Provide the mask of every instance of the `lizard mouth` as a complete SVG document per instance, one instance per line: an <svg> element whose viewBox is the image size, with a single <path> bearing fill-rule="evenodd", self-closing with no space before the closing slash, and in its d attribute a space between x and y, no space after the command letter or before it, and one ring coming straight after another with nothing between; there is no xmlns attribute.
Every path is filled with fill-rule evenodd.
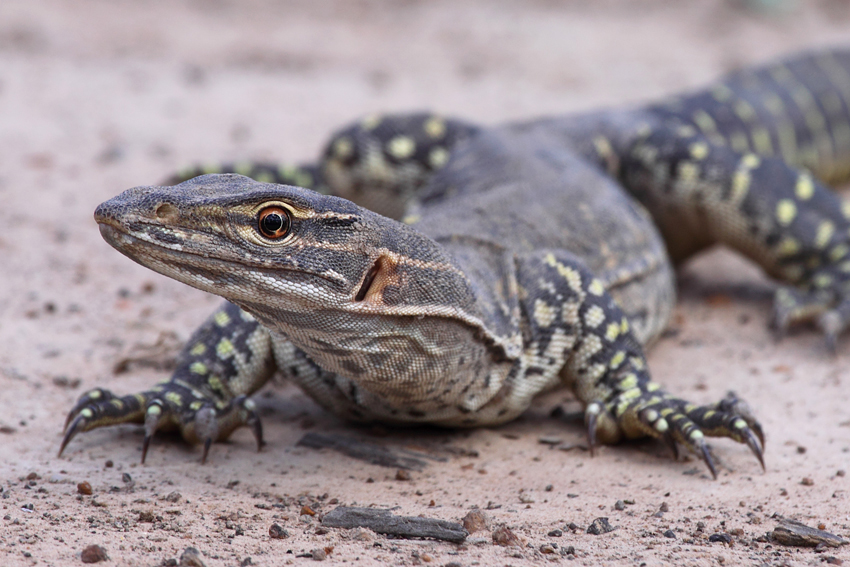
<svg viewBox="0 0 850 567"><path fill-rule="evenodd" d="M334 288L344 287L347 282L341 276L308 272L285 265L270 267L224 259L219 256L183 244L186 240L175 236L173 232L162 230L156 224L144 223L145 231L138 233L109 218L97 218L101 234L105 241L118 251L141 265L192 286L226 297L231 296L225 290L256 287L256 279L264 280L281 279L281 271L290 274L283 279L291 279L294 273L306 278L316 278L326 281ZM257 277L252 279L249 274Z"/></svg>

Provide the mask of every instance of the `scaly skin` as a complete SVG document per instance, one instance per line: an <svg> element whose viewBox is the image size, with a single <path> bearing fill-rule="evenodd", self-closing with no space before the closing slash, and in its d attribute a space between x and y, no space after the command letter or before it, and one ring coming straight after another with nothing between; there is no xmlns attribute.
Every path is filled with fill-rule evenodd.
<svg viewBox="0 0 850 567"><path fill-rule="evenodd" d="M189 340L173 378L145 393L119 398L100 388L84 395L70 414L62 450L77 432L121 422L145 422L145 452L156 429L176 426L190 442L212 443L248 423L261 444L261 429L249 397L276 371L294 381L326 408L351 419L470 426L505 422L523 412L537 393L563 383L583 402L590 445L649 435L698 453L717 476L703 437L720 435L748 445L762 462L764 433L746 405L734 397L703 407L668 394L650 378L643 351L665 327L675 299L671 265L714 243L724 243L751 257L783 284L777 293L775 320L780 329L802 320L818 320L832 346L850 319L848 209L821 182L842 180L850 171L850 54L825 52L742 73L708 90L655 105L483 129L425 114L367 119L334 135L319 165L293 168L247 165L238 169L266 180L296 182L366 203L406 222L398 223L337 197L232 175L206 175L173 187L135 188L99 206L96 216L105 239L123 253L154 270L230 300Z"/></svg>

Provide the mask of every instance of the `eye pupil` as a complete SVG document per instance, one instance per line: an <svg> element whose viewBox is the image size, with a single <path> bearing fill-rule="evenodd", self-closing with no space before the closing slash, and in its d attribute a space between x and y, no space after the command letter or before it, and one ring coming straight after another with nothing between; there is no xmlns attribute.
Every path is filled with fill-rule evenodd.
<svg viewBox="0 0 850 567"><path fill-rule="evenodd" d="M279 207L270 207L261 211L259 218L259 227L260 231L266 238L277 239L285 237L289 232L291 224L289 214L284 210Z"/></svg>

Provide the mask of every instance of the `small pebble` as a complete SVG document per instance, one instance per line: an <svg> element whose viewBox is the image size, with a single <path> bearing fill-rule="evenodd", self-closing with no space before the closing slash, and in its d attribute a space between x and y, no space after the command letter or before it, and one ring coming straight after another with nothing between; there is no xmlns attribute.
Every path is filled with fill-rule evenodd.
<svg viewBox="0 0 850 567"><path fill-rule="evenodd" d="M513 531L506 526L502 526L493 531L492 536L494 544L506 547L511 546L522 547L522 543Z"/></svg>
<svg viewBox="0 0 850 567"><path fill-rule="evenodd" d="M92 495L92 488L89 482L84 481L77 484L77 490L79 494L86 495Z"/></svg>
<svg viewBox="0 0 850 567"><path fill-rule="evenodd" d="M814 484L814 480L809 477L805 477L801 480L800 484L806 486L813 486Z"/></svg>
<svg viewBox="0 0 850 567"><path fill-rule="evenodd" d="M596 519L595 519L587 529L586 533L593 535L601 535L615 530L616 528L612 526L609 522L607 517L601 517Z"/></svg>
<svg viewBox="0 0 850 567"><path fill-rule="evenodd" d="M195 547L187 547L180 556L179 567L206 567L203 561L202 561L200 552Z"/></svg>
<svg viewBox="0 0 850 567"><path fill-rule="evenodd" d="M676 539L676 534L671 530L667 530L663 533L664 537L672 539Z"/></svg>
<svg viewBox="0 0 850 567"><path fill-rule="evenodd" d="M115 465L114 464L112 460L107 460L105 463L105 467L107 468L111 468Z"/></svg>
<svg viewBox="0 0 850 567"><path fill-rule="evenodd" d="M479 509L473 509L466 514L461 521L463 526L470 534L487 528L487 516Z"/></svg>
<svg viewBox="0 0 850 567"><path fill-rule="evenodd" d="M620 511L625 510L625 503L621 500L617 500L614 506L614 509Z"/></svg>
<svg viewBox="0 0 850 567"><path fill-rule="evenodd" d="M709 536L708 541L713 543L715 542L719 542L727 544L732 544L732 538L730 534L724 533L716 533Z"/></svg>
<svg viewBox="0 0 850 567"><path fill-rule="evenodd" d="M109 558L104 548L98 545L88 545L81 553L81 561L88 564L92 563L96 563L108 560Z"/></svg>
<svg viewBox="0 0 850 567"><path fill-rule="evenodd" d="M401 481L408 481L412 479L410 472L407 470L402 469L398 469L395 475L395 479Z"/></svg>
<svg viewBox="0 0 850 567"><path fill-rule="evenodd" d="M315 516L316 512L311 508L310 507L305 505L306 506L303 506L300 512L300 515L304 515Z"/></svg>
<svg viewBox="0 0 850 567"><path fill-rule="evenodd" d="M559 529L550 530L547 534L548 537L562 537L563 533L563 531Z"/></svg>
<svg viewBox="0 0 850 567"><path fill-rule="evenodd" d="M273 523L269 528L269 536L273 539L283 539L289 537L289 532L277 523Z"/></svg>
<svg viewBox="0 0 850 567"><path fill-rule="evenodd" d="M313 560L318 561L322 561L327 559L328 553L324 549L318 548L317 549L313 549L310 553Z"/></svg>

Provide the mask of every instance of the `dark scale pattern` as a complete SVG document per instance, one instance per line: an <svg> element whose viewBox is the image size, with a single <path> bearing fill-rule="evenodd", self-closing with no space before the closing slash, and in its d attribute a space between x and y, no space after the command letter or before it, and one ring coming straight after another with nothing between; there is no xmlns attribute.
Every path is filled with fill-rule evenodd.
<svg viewBox="0 0 850 567"><path fill-rule="evenodd" d="M70 414L62 449L77 432L122 422L145 423L144 451L157 428L177 427L188 441L210 443L247 424L262 441L261 427L249 398L275 371L292 380L326 408L349 419L465 426L500 423L522 414L536 394L561 382L583 403L590 445L649 435L696 452L716 474L704 437L726 437L748 445L761 462L765 436L748 406L732 395L714 404L696 405L665 392L650 376L643 349L659 335L671 311L674 294L671 265L708 246L722 242L751 257L782 284L776 295L775 323L782 329L798 321L817 319L833 347L850 320L850 209L823 185L850 177L850 52L834 51L800 56L777 64L740 72L705 90L634 110L615 110L485 129L426 113L369 117L334 134L317 165L290 168L250 163L190 170L181 177L224 170L251 175L261 183L235 175L204 175L175 188L139 187L100 205L95 215L108 242L133 259L171 277L231 300L191 338L171 379L141 394L119 398L99 388L85 394ZM287 237L272 242L258 234L257 211L266 206L285 207L293 222ZM333 197L288 185L308 186Z"/></svg>

